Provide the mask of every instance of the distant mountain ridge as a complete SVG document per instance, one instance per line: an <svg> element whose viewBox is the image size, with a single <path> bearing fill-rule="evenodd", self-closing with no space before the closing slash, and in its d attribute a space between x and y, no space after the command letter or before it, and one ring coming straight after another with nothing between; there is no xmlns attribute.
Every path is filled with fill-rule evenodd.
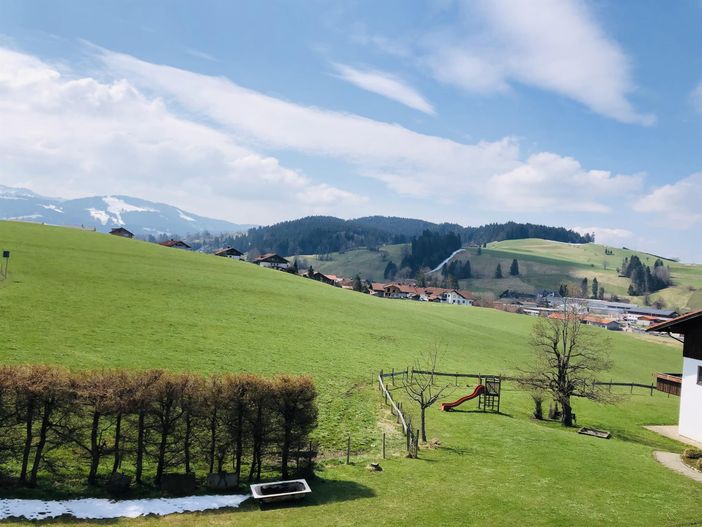
<svg viewBox="0 0 702 527"><path fill-rule="evenodd" d="M155 236L172 234L185 235L206 231L221 233L244 232L253 226L232 223L227 221L200 216L169 205L123 195L98 196L74 199L51 198L39 195L27 189L8 187L0 184L0 219L35 222L59 225L94 227L99 231L107 232L116 227L125 227L136 235L145 236L151 235Z"/></svg>

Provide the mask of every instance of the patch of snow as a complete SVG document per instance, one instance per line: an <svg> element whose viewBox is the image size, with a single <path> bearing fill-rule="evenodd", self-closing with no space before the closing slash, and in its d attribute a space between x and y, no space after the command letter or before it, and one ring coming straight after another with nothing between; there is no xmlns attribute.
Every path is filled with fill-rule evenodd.
<svg viewBox="0 0 702 527"><path fill-rule="evenodd" d="M101 222L102 225L106 225L109 220L111 219L109 215L106 211L99 210L94 208L89 208L85 210L87 210L93 218Z"/></svg>
<svg viewBox="0 0 702 527"><path fill-rule="evenodd" d="M40 206L48 210L52 210L56 212L63 213L65 212L61 209L61 208L54 205L53 204L47 205L40 204Z"/></svg>
<svg viewBox="0 0 702 527"><path fill-rule="evenodd" d="M196 221L195 219L184 214L181 210L177 209L176 210L178 213L180 218L185 220L188 221L194 222Z"/></svg>
<svg viewBox="0 0 702 527"><path fill-rule="evenodd" d="M455 251L448 257L437 266L437 267L430 271L432 273L437 272L456 255L460 253L465 251L466 250L461 248Z"/></svg>
<svg viewBox="0 0 702 527"><path fill-rule="evenodd" d="M29 520L40 520L58 517L66 515L79 519L98 519L133 518L150 514L161 515L217 509L229 507L236 508L250 496L246 495L211 495L209 496L195 496L180 498L166 498L144 499L114 501L106 499L89 498L83 499L50 501L23 499L0 499L0 520L11 518L23 518Z"/></svg>
<svg viewBox="0 0 702 527"><path fill-rule="evenodd" d="M113 215L113 221L117 224L123 226L125 223L122 218L121 214L128 212L159 212L158 210L150 208L133 205L126 202L118 198L110 196L102 197L103 202L107 205L107 211Z"/></svg>

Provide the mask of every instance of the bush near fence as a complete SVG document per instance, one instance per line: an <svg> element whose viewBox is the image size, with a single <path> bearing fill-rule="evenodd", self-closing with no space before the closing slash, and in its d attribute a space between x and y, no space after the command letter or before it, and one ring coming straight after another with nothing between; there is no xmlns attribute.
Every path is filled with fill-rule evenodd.
<svg viewBox="0 0 702 527"><path fill-rule="evenodd" d="M35 486L41 474L65 474L66 466L83 467L87 483L94 485L126 472L139 483L145 483L145 474L154 475L153 482L158 486L171 471L193 474L195 466L213 473L221 473L228 469L238 478L260 479L264 458L275 460L277 471L284 479L289 477L292 461L306 455L310 468L312 452L308 437L317 424L316 390L310 377L280 376L269 379L247 374L228 374L205 377L188 373L176 373L160 370L133 371L119 370L72 372L59 367L40 365L0 367L0 473L21 485Z"/></svg>

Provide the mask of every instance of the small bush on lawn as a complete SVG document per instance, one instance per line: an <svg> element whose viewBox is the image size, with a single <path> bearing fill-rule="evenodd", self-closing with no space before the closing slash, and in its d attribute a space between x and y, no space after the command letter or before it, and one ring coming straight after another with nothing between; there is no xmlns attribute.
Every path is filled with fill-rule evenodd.
<svg viewBox="0 0 702 527"><path fill-rule="evenodd" d="M688 459L698 459L702 458L702 449L701 449L694 447L689 447L691 448L686 448L683 453L683 456Z"/></svg>

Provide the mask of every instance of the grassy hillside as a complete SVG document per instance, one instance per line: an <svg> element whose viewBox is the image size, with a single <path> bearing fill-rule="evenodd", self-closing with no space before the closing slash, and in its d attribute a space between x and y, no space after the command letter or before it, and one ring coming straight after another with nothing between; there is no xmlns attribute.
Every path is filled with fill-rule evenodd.
<svg viewBox="0 0 702 527"><path fill-rule="evenodd" d="M442 368L495 374L513 371L528 360L527 338L533 319L491 310L378 299L244 263L89 232L0 221L0 246L12 250L9 280L0 283L0 362L56 362L75 368L114 366L134 368L159 367L181 370L312 373L318 385L320 413L319 439L328 453L308 506L261 511L247 503L242 511L176 516L163 520L143 519L118 522L124 524L295 525L418 524L427 525L483 524L574 525L641 525L683 523L698 519L702 486L659 466L650 456L653 448L676 449L680 447L641 428L642 424L675 423L678 400L660 395L624 395L616 407L576 403L578 423L612 429L616 438L608 441L585 437L559 426L531 421L529 396L510 387L503 397L503 416L461 411L446 415L434 408L429 412L429 435L441 438L441 448L421 451L421 460L403 459L396 427L383 408L372 378L380 368L405 367L418 353L438 345L445 347ZM611 352L615 365L610 377L649 383L653 372L680 369L680 349L620 334L611 336ZM383 461L383 473L371 473L364 467L378 456L383 430L389 434L391 459ZM353 465L341 465L333 455L351 433L355 453ZM461 395L468 387L458 387L449 398Z"/></svg>
<svg viewBox="0 0 702 527"><path fill-rule="evenodd" d="M570 244L533 239L497 242L488 244L488 248L483 250L483 255L478 258L476 249L469 249L472 264L477 266L484 276L492 276L497 262L501 262L503 267L507 270L512 259L517 258L520 264L520 284L516 284L518 289L528 290L541 287L557 288L560 282L570 283L577 287L582 278L588 278L590 284L595 276L607 292L626 296L629 283L628 278L620 278L617 271L625 257L638 256L644 264L652 267L658 257L647 253L595 244ZM687 309L702 309L702 296L698 293L702 286L702 265L680 263L670 260L664 260L665 264L670 267L673 285L650 296L651 302L661 298L670 308ZM476 279L474 286L498 289L505 284L489 280L485 282ZM643 297L631 297L634 302L643 303ZM609 249L613 254L609 255L605 254L605 249Z"/></svg>
<svg viewBox="0 0 702 527"><path fill-rule="evenodd" d="M497 294L509 289L525 292L533 292L539 289L557 290L562 282L578 290L582 278L587 278L590 285L595 277L607 293L626 297L630 281L626 278L620 278L617 271L625 257L638 256L645 265L653 266L657 256L636 251L615 248L598 244L572 244L536 239L525 239L489 243L478 256L478 248L470 248L455 258L461 260L470 259L475 279L461 281L461 287L478 292L491 292ZM377 251L362 249L330 254L324 262L315 256L305 256L301 258L320 271L348 276L358 274L373 281L382 280L385 267L390 260L399 265L408 245L388 245ZM702 309L702 265L685 264L665 259L665 264L670 266L673 286L651 295L650 302L661 299L671 308L686 310ZM517 258L520 266L520 277L509 277L508 272L513 258ZM495 268L499 262L502 266L505 278L498 280L494 279ZM643 304L643 297L631 297L632 301ZM613 254L605 255L605 249L611 250Z"/></svg>
<svg viewBox="0 0 702 527"><path fill-rule="evenodd" d="M340 253L331 253L321 258L319 255L306 255L298 257L298 261L307 266L311 265L314 269L323 273L329 273L347 277L352 277L359 273L362 278L374 281L382 281L385 269L389 261L393 261L398 267L405 253L409 249L409 244L384 245L378 250L356 249Z"/></svg>

